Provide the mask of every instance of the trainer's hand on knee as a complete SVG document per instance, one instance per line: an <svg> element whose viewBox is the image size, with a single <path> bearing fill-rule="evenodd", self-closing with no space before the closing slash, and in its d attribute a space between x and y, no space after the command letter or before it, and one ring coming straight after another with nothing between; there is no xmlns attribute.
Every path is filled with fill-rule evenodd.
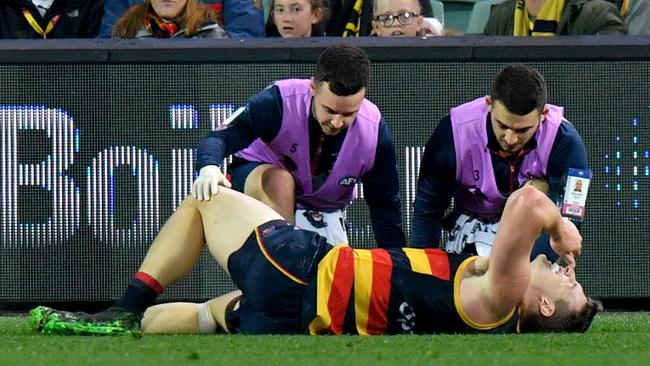
<svg viewBox="0 0 650 366"><path fill-rule="evenodd" d="M210 200L211 196L218 193L218 185L222 185L230 188L231 184L223 174L218 166L214 165L209 165L200 169L198 178L194 181L191 194L194 198L202 201L205 200Z"/></svg>

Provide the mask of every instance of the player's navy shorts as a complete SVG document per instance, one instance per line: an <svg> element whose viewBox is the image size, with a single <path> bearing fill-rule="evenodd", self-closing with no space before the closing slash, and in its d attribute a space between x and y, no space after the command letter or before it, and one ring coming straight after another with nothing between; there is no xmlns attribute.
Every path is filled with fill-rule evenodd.
<svg viewBox="0 0 650 366"><path fill-rule="evenodd" d="M228 322L242 334L295 334L301 332L301 316L303 300L308 283L316 274L319 262L332 247L327 243L326 239L313 232L298 229L284 220L273 220L257 227L242 247L231 255L228 262L228 268L234 283L243 293L239 308L227 315Z"/></svg>

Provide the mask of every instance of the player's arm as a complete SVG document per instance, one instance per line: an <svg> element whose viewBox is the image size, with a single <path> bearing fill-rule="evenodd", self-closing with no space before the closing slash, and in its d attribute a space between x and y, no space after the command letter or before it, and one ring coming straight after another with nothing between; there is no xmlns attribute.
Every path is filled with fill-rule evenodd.
<svg viewBox="0 0 650 366"><path fill-rule="evenodd" d="M551 238L551 247L571 265L575 265L575 259L580 253L582 239L575 226L567 219L562 217L554 203L543 193L532 187L522 187L511 195L507 201L489 260L489 267L486 276L488 282L487 291L483 291L483 302L494 311L497 318L506 315L522 300L530 279L530 254L536 239L542 231L548 232Z"/></svg>
<svg viewBox="0 0 650 366"><path fill-rule="evenodd" d="M195 198L202 200L209 200L212 194L216 194L218 185L229 185L220 168L226 156L248 147L255 139L260 138L264 141L271 141L280 130L282 117L282 100L278 87L274 85L252 97L247 104L236 111L229 118L224 129L209 132L207 136L202 140L197 149L197 161L196 165L199 175L193 185L192 194Z"/></svg>
<svg viewBox="0 0 650 366"><path fill-rule="evenodd" d="M383 118L380 123L376 153L372 169L365 174L361 179L364 185L364 194L369 210L375 238L378 246L382 248L393 247L404 247L406 243L405 236L402 228L401 205L399 195L399 184L395 151L391 133Z"/></svg>
<svg viewBox="0 0 650 366"><path fill-rule="evenodd" d="M456 157L450 116L447 116L440 121L426 145L424 154L420 165L418 182L414 206L414 214L412 222L411 241L411 247L438 247L441 233L441 220L450 203L454 187L456 183L455 177L456 173Z"/></svg>

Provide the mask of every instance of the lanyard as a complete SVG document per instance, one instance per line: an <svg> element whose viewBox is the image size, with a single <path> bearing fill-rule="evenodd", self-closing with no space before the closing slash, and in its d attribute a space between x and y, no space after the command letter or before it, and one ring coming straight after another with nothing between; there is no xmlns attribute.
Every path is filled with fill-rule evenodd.
<svg viewBox="0 0 650 366"><path fill-rule="evenodd" d="M27 21L36 33L43 36L43 39L47 39L47 34L51 32L56 25L59 20L61 16L57 15L50 20L45 30L44 31L32 15L27 8L23 8L22 12Z"/></svg>
<svg viewBox="0 0 650 366"><path fill-rule="evenodd" d="M317 144L313 159L311 162L311 171L312 175L315 175L319 164L322 151L322 145L325 138L325 135L321 133L320 139L319 140Z"/></svg>

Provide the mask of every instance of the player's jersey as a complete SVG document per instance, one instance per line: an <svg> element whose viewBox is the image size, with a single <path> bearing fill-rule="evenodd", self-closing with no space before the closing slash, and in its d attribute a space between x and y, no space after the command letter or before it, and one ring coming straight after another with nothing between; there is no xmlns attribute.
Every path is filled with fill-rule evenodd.
<svg viewBox="0 0 650 366"><path fill-rule="evenodd" d="M310 334L341 333L376 334L418 333L511 333L516 332L519 317L517 307L501 321L490 324L478 324L471 321L465 313L460 303L459 288L464 269L477 258L466 255L450 255L439 249L417 249L411 248L359 250L344 246L339 246L332 249L320 262L316 278L312 280L303 305L303 325Z"/></svg>

